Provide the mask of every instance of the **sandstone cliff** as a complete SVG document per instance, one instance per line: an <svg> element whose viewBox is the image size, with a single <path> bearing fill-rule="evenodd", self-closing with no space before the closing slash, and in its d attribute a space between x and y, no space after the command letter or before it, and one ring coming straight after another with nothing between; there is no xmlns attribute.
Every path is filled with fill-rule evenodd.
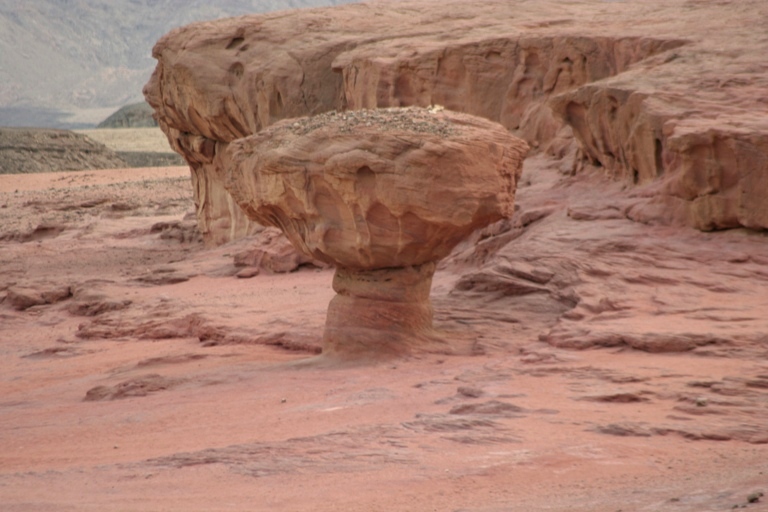
<svg viewBox="0 0 768 512"><path fill-rule="evenodd" d="M210 243L220 243L247 234L252 227L222 187L212 158L234 140L257 132L280 119L346 109L436 104L498 121L537 148L564 160L562 169L578 171L586 162L637 188L635 194L648 199L626 214L641 222L686 223L702 230L742 226L759 229L768 227L768 203L762 199L768 186L768 75L764 58L768 40L756 36L768 22L768 6L757 0L729 4L687 0L630 3L586 1L570 6L552 0L531 5L490 0L480 9L466 2L421 0L407 3L375 2L324 9L234 18L186 26L163 37L153 51L159 65L144 91L172 145L191 164L201 229Z"/></svg>

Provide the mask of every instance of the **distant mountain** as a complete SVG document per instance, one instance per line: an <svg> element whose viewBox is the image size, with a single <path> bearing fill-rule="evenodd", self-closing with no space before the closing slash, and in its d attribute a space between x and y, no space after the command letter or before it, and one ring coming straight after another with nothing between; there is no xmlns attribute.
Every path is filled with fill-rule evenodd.
<svg viewBox="0 0 768 512"><path fill-rule="evenodd" d="M196 21L269 11L350 3L356 0L30 0L0 0L0 126L35 126L65 128L92 127L126 104L143 101L141 89L153 70L155 61L151 57L151 49L158 38L173 28Z"/></svg>

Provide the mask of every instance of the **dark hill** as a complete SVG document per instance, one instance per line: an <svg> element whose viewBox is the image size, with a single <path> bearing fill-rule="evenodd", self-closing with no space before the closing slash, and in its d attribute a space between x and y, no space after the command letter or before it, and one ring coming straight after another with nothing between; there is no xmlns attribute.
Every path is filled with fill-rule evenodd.
<svg viewBox="0 0 768 512"><path fill-rule="evenodd" d="M92 140L84 135L65 130L20 128L0 128L0 174L32 173L97 169L120 168L129 166L116 153L105 146Z"/></svg>
<svg viewBox="0 0 768 512"><path fill-rule="evenodd" d="M153 110L146 102L141 102L124 106L97 125L97 128L131 128L150 127L159 126L152 116Z"/></svg>

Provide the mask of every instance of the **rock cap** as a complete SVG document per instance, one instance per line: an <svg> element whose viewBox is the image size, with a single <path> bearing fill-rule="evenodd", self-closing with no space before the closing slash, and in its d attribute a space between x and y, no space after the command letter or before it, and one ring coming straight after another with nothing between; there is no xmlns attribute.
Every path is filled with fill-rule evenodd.
<svg viewBox="0 0 768 512"><path fill-rule="evenodd" d="M513 213L514 192L528 146L501 125L475 116L448 111L439 107L423 108L411 107L324 113L317 116L283 120L254 135L233 142L222 155L217 155L229 193L252 220L281 228L296 247L312 257L338 266L361 269L411 266L439 260L472 231L509 216Z"/></svg>

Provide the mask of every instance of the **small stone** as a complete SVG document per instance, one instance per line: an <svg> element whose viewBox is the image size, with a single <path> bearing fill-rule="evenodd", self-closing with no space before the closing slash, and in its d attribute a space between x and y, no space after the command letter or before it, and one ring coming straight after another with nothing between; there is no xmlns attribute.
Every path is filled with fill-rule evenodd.
<svg viewBox="0 0 768 512"><path fill-rule="evenodd" d="M237 278L243 278L241 279L251 278L259 275L260 271L258 267L246 267L235 274Z"/></svg>
<svg viewBox="0 0 768 512"><path fill-rule="evenodd" d="M461 386L457 388L457 393L462 396L470 398L477 398L483 395L483 391L478 388L467 386Z"/></svg>

